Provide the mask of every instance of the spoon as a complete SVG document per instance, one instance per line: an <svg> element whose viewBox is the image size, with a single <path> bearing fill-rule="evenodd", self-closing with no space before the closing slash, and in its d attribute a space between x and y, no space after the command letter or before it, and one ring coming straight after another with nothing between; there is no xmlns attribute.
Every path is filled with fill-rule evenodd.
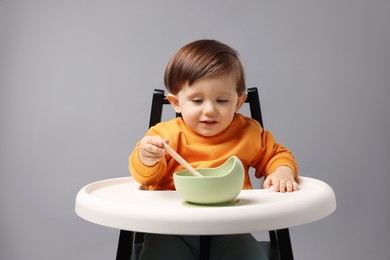
<svg viewBox="0 0 390 260"><path fill-rule="evenodd" d="M174 150L170 147L167 143L163 142L164 147L171 156L177 161L187 170L194 176L203 177L203 175L202 175L195 169L185 160Z"/></svg>

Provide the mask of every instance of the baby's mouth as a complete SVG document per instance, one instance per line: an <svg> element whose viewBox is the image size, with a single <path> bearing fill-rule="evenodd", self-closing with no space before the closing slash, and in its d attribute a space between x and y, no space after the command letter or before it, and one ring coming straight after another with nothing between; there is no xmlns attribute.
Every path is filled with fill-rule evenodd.
<svg viewBox="0 0 390 260"><path fill-rule="evenodd" d="M205 120L200 122L203 124L208 125L213 125L217 123L217 121L211 120Z"/></svg>

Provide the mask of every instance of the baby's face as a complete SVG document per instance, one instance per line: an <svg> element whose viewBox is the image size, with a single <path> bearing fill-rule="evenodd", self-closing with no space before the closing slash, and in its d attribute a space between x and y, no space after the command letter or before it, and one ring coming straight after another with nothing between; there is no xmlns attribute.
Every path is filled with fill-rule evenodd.
<svg viewBox="0 0 390 260"><path fill-rule="evenodd" d="M222 76L217 78L200 80L189 87L187 83L178 93L178 94L173 97L177 102L175 106L171 101L176 112L181 113L184 121L191 130L203 136L213 136L218 134L225 130L231 123L235 113L237 112L245 100L247 95L242 95L238 96L236 89L236 83L230 76Z"/></svg>

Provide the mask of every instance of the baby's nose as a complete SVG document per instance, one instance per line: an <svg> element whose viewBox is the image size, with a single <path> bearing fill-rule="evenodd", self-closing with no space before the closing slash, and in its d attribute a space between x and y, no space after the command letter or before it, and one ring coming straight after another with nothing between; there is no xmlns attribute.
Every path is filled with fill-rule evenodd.
<svg viewBox="0 0 390 260"><path fill-rule="evenodd" d="M216 110L215 109L214 103L213 105L211 102L207 102L209 103L206 103L204 109L203 108L203 113L206 115L214 114Z"/></svg>

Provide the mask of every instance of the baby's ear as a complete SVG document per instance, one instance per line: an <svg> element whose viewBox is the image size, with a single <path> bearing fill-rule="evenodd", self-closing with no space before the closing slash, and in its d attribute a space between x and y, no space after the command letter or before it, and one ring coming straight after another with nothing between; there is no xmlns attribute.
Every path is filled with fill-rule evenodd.
<svg viewBox="0 0 390 260"><path fill-rule="evenodd" d="M236 106L235 112L238 112L241 107L242 107L245 102L247 98L247 94L246 93L242 93L242 94L238 96L238 98Z"/></svg>
<svg viewBox="0 0 390 260"><path fill-rule="evenodd" d="M177 95L170 94L169 93L166 97L168 101L169 101L176 113L181 113L181 111L178 98Z"/></svg>

